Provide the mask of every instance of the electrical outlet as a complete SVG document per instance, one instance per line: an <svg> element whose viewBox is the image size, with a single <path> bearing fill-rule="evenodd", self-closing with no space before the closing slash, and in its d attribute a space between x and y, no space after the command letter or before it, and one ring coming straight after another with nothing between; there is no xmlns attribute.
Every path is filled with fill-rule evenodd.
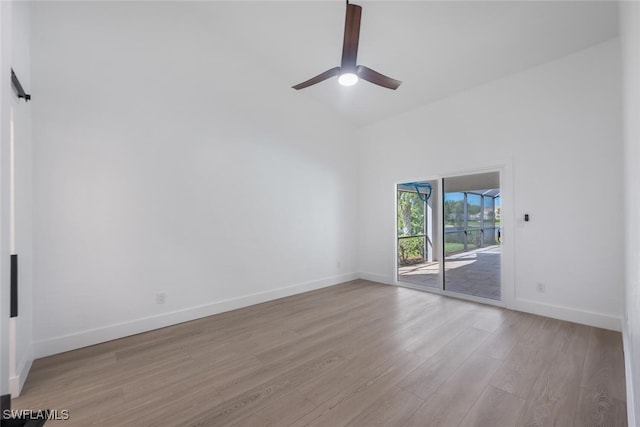
<svg viewBox="0 0 640 427"><path fill-rule="evenodd" d="M164 292L160 292L156 294L156 303L159 304L165 304L166 302L166 293Z"/></svg>
<svg viewBox="0 0 640 427"><path fill-rule="evenodd" d="M337 261L336 263L336 267L339 271L341 268L341 261Z"/></svg>
<svg viewBox="0 0 640 427"><path fill-rule="evenodd" d="M536 288L537 292L541 293L545 293L546 291L546 285L543 283L539 282L536 284Z"/></svg>

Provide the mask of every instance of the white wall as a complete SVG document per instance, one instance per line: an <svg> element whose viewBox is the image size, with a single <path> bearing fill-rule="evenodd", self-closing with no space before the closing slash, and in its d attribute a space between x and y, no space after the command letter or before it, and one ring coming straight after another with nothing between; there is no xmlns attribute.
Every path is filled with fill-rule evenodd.
<svg viewBox="0 0 640 427"><path fill-rule="evenodd" d="M36 307L34 321L35 349L37 357L355 278L357 273L356 184L354 129L302 93L291 90L289 82L264 70L222 37L215 37L189 4L165 3L40 2L32 6L33 137L35 210L34 221ZM156 292L167 292L166 305L156 305Z"/></svg>
<svg viewBox="0 0 640 427"><path fill-rule="evenodd" d="M640 154L640 2L623 2L620 9L620 16L622 51L624 107L625 206L626 266L626 307L623 328L627 382L627 403L629 418L629 425L636 425L636 420L640 420L640 227L638 223L640 216L640 171L637 166Z"/></svg>
<svg viewBox="0 0 640 427"><path fill-rule="evenodd" d="M623 304L623 227L621 106L619 41L615 39L555 61L465 92L360 130L360 267L363 276L389 283L393 282L395 264L394 243L394 183L503 166L502 198L504 234L507 240L504 246L506 292L504 296L509 306L546 315L619 330ZM512 226L514 217L521 217L530 213L531 221L521 228ZM546 283L546 293L536 293L536 282Z"/></svg>

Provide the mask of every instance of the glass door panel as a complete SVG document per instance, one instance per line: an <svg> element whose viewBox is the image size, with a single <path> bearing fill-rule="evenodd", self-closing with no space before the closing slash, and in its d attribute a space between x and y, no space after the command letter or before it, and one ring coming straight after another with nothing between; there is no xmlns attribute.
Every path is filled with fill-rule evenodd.
<svg viewBox="0 0 640 427"><path fill-rule="evenodd" d="M499 230L499 221L496 206L499 206L500 185L498 172L443 178L444 252L444 269L443 290L497 300L501 300Z"/></svg>
<svg viewBox="0 0 640 427"><path fill-rule="evenodd" d="M440 271L438 237L438 210L437 181L422 181L399 184L397 190L397 281L440 290Z"/></svg>

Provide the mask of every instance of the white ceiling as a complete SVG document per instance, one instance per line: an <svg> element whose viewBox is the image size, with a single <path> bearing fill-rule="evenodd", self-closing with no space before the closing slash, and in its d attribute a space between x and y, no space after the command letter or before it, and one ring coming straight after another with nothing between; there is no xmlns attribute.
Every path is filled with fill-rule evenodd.
<svg viewBox="0 0 640 427"><path fill-rule="evenodd" d="M617 3L589 1L508 1L498 2L476 1L355 1L363 7L358 63L404 82L396 92L364 82L350 88L340 87L335 78L298 92L300 96L310 96L326 104L355 125L365 125L451 95L461 91L558 58L617 36ZM282 2L260 1L256 2L222 2L196 3L197 10L210 20L212 30L229 41L232 46L252 56L270 72L283 77L273 84L292 86L340 64L345 8L344 1L316 1Z"/></svg>

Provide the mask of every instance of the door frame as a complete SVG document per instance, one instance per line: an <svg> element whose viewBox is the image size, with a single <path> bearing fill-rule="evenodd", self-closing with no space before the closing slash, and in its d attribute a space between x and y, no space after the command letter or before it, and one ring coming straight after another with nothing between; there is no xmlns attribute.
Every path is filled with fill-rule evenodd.
<svg viewBox="0 0 640 427"><path fill-rule="evenodd" d="M420 177L411 177L395 181L393 185L394 228L393 259L393 285L485 304L509 308L514 306L515 300L514 245L513 239L514 221L513 173L510 160L497 165L453 171L447 171L432 175L424 175ZM500 265L501 293L501 301L494 300L443 290L444 270L444 221L442 213L444 207L442 202L444 198L442 180L449 177L480 174L490 172L498 172L500 181L501 225L501 261ZM439 201L438 224L438 239L440 246L438 250L440 254L439 281L439 289L420 286L398 280L398 263L397 259L398 247L397 232L398 228L397 219L397 186L402 183L411 182L433 181L437 181Z"/></svg>

